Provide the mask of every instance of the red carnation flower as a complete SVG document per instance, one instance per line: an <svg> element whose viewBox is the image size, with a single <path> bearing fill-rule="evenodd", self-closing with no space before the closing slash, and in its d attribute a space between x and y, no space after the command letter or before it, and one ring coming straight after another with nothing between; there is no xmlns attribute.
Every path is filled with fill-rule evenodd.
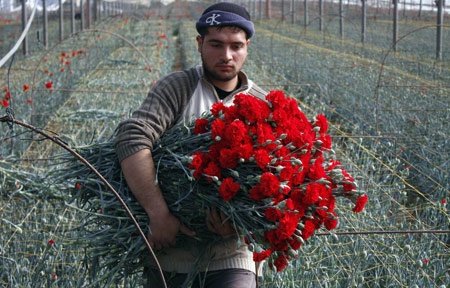
<svg viewBox="0 0 450 288"><path fill-rule="evenodd" d="M214 117L219 117L219 113L225 109L225 107L222 102L217 102L212 105L211 112Z"/></svg>
<svg viewBox="0 0 450 288"><path fill-rule="evenodd" d="M337 225L337 219L333 219L331 217L327 217L326 219L325 217L324 225L327 230L333 230ZM333 211L329 211L327 212L331 213L337 218L337 216L335 212Z"/></svg>
<svg viewBox="0 0 450 288"><path fill-rule="evenodd" d="M30 89L30 86L25 84L23 86L23 91L26 91Z"/></svg>
<svg viewBox="0 0 450 288"><path fill-rule="evenodd" d="M277 209L272 207L268 207L265 211L265 217L269 220L273 222L275 222L279 221L280 218L282 213L281 212L281 211Z"/></svg>
<svg viewBox="0 0 450 288"><path fill-rule="evenodd" d="M221 138L219 139L223 139L226 127L226 123L221 119L215 119L211 124L211 137L216 141L218 141L217 136Z"/></svg>
<svg viewBox="0 0 450 288"><path fill-rule="evenodd" d="M351 210L356 213L357 213L361 212L364 208L367 202L368 198L368 196L366 195L363 196L358 198L354 208Z"/></svg>
<svg viewBox="0 0 450 288"><path fill-rule="evenodd" d="M223 179L222 183L219 188L219 193L223 200L226 201L230 201L236 194L240 188L240 186L239 184L234 182L232 178L227 178Z"/></svg>
<svg viewBox="0 0 450 288"><path fill-rule="evenodd" d="M260 262L268 258L272 252L273 251L269 250L271 249L260 252L261 253L255 252L253 254L253 261L258 262Z"/></svg>
<svg viewBox="0 0 450 288"><path fill-rule="evenodd" d="M203 171L204 174L210 176L215 176L221 179L221 170L219 166L214 162L211 162L211 160ZM211 182L213 181L211 177L206 177L207 181Z"/></svg>
<svg viewBox="0 0 450 288"><path fill-rule="evenodd" d="M47 86L45 87L49 89L52 88L53 84L53 80L52 82L47 82L45 85Z"/></svg>
<svg viewBox="0 0 450 288"><path fill-rule="evenodd" d="M53 245L54 244L54 240L52 239L51 238L48 242L48 244Z"/></svg>
<svg viewBox="0 0 450 288"><path fill-rule="evenodd" d="M255 151L254 156L255 159L257 164L261 169L265 170L265 167L269 164L270 160L270 158L269 154L266 150L262 149L259 149Z"/></svg>
<svg viewBox="0 0 450 288"><path fill-rule="evenodd" d="M282 270L286 267L287 263L286 257L283 253L283 255L280 255L277 259L273 264L274 264L278 272Z"/></svg>
<svg viewBox="0 0 450 288"><path fill-rule="evenodd" d="M207 119L199 118L201 119L197 119L196 122L195 127L193 133L195 134L199 134L206 133L208 130L209 121Z"/></svg>
<svg viewBox="0 0 450 288"><path fill-rule="evenodd" d="M316 120L315 126L321 127L320 128L319 132L322 134L327 132L328 128L328 125L327 120L325 116L321 114L317 115L316 118L317 122Z"/></svg>

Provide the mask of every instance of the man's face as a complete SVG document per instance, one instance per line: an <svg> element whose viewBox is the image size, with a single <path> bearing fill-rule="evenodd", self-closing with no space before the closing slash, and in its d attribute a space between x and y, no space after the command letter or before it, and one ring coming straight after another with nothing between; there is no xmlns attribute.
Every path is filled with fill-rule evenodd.
<svg viewBox="0 0 450 288"><path fill-rule="evenodd" d="M197 36L198 50L201 54L203 66L206 74L214 84L215 81L226 82L235 79L238 73L241 69L245 61L247 54L247 50L249 42L246 38L246 34L243 30L233 27L223 27L220 31L215 27L211 27L208 34L203 39L199 36Z"/></svg>

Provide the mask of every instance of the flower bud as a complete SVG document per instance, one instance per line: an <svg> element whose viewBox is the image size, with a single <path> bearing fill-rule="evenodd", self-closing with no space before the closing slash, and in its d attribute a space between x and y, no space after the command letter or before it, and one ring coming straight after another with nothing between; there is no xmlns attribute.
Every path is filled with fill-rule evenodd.
<svg viewBox="0 0 450 288"><path fill-rule="evenodd" d="M219 136L217 136L213 139L218 142L221 141L221 137Z"/></svg>
<svg viewBox="0 0 450 288"><path fill-rule="evenodd" d="M234 177L239 178L239 173L235 170L231 170L231 173Z"/></svg>
<svg viewBox="0 0 450 288"><path fill-rule="evenodd" d="M315 132L319 132L320 131L320 127L318 126L316 126L311 130Z"/></svg>
<svg viewBox="0 0 450 288"><path fill-rule="evenodd" d="M287 137L287 133L282 133L279 137L279 139L283 140L284 139Z"/></svg>
<svg viewBox="0 0 450 288"><path fill-rule="evenodd" d="M285 167L281 165L278 165L276 168L277 173L280 173Z"/></svg>
<svg viewBox="0 0 450 288"><path fill-rule="evenodd" d="M303 154L305 154L309 151L306 149L302 149L301 152Z"/></svg>
<svg viewBox="0 0 450 288"><path fill-rule="evenodd" d="M292 164L295 166L301 166L303 164L300 159L295 158L295 160L293 160Z"/></svg>

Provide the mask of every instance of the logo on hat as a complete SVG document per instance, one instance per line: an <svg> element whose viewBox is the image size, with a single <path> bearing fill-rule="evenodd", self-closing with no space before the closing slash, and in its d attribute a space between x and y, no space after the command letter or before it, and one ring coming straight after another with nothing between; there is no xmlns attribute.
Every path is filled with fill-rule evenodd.
<svg viewBox="0 0 450 288"><path fill-rule="evenodd" d="M221 24L215 19L221 16L220 14L212 14L212 16L211 16L206 19L206 23L209 24L210 24L210 26Z"/></svg>

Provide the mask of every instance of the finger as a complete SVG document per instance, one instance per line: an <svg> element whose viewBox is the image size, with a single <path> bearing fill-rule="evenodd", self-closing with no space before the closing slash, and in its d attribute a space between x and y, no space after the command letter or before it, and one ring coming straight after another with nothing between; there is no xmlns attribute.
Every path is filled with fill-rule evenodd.
<svg viewBox="0 0 450 288"><path fill-rule="evenodd" d="M213 206L211 209L210 214L209 212L212 221L214 224L215 225L216 225L222 222L218 213L217 212L216 208Z"/></svg>
<svg viewBox="0 0 450 288"><path fill-rule="evenodd" d="M210 231L214 233L218 233L217 232L215 228L210 222L211 221L206 221L207 226Z"/></svg>
<svg viewBox="0 0 450 288"><path fill-rule="evenodd" d="M190 229L184 225L180 225L180 232L186 235L190 236L194 236L196 234L195 231L194 231Z"/></svg>

